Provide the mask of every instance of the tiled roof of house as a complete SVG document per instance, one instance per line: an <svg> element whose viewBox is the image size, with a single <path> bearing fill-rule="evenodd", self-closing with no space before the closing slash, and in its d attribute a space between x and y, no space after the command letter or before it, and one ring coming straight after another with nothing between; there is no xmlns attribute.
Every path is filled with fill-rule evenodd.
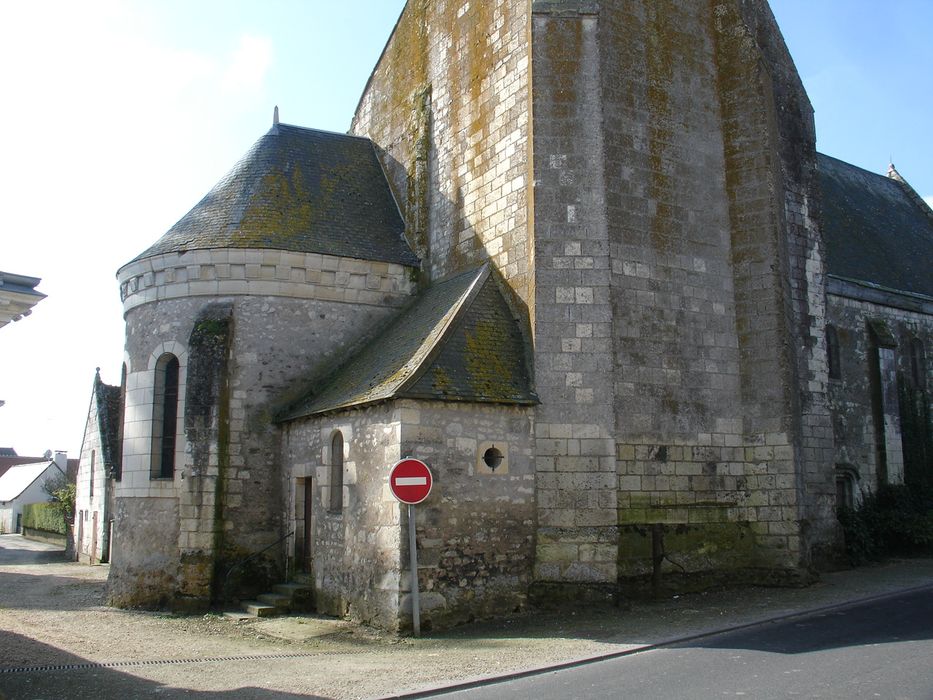
<svg viewBox="0 0 933 700"><path fill-rule="evenodd" d="M532 388L526 348L522 332L488 267L488 265L435 284L424 292L375 338L345 364L280 415L281 421L399 398L418 398L440 400L516 404L538 403Z"/></svg>
<svg viewBox="0 0 933 700"><path fill-rule="evenodd" d="M137 260L164 253L213 248L251 248L318 253L413 266L420 264L404 238L405 226L371 140L282 124L276 124L252 147L237 165L187 214Z"/></svg>
<svg viewBox="0 0 933 700"><path fill-rule="evenodd" d="M907 186L895 179L870 172L828 156L818 155L818 166L823 198L822 207L822 229L826 244L827 270L829 274L843 279L867 283L891 290L933 296L933 276L930 272L933 259L933 215L919 199L911 195Z"/></svg>
<svg viewBox="0 0 933 700"><path fill-rule="evenodd" d="M40 462L16 465L9 468L0 478L0 502L8 502L16 499L32 484L48 470L53 467L56 472L60 472L54 460L45 460Z"/></svg>

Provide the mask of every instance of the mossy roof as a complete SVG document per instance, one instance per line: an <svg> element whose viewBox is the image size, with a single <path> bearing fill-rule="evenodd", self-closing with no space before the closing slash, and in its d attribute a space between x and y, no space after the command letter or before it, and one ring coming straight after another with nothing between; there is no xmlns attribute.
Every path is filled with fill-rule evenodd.
<svg viewBox="0 0 933 700"><path fill-rule="evenodd" d="M532 387L524 336L488 265L433 285L420 295L381 332L327 379L314 386L278 418L283 421L399 398L414 398L434 400L529 405L538 401Z"/></svg>
<svg viewBox="0 0 933 700"><path fill-rule="evenodd" d="M892 178L872 173L834 158L820 154L817 159L822 195L822 229L826 245L828 274L845 279L868 283L892 290L933 296L933 276L930 272L933 255L933 219L923 203L912 197L905 186Z"/></svg>
<svg viewBox="0 0 933 700"><path fill-rule="evenodd" d="M405 226L372 142L368 139L276 123L195 207L136 260L164 253L217 248L249 248L318 253L413 266L420 264L404 238Z"/></svg>
<svg viewBox="0 0 933 700"><path fill-rule="evenodd" d="M120 451L120 442L119 437L121 417L120 415L121 391L120 387L105 384L97 373L94 383L94 398L96 402L101 449L101 462L107 470L119 473Z"/></svg>

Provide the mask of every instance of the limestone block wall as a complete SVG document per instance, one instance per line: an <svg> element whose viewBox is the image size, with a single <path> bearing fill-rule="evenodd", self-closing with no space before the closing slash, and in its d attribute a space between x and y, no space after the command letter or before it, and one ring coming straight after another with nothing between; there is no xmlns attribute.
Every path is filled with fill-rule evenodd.
<svg viewBox="0 0 933 700"><path fill-rule="evenodd" d="M391 263L359 260L328 255L271 250L229 249L212 249L158 255L128 264L119 271L120 291L125 313L140 305L162 300L187 298L194 296L268 296L380 306L399 306L412 291L411 274L405 267Z"/></svg>
<svg viewBox="0 0 933 700"><path fill-rule="evenodd" d="M398 408L388 404L319 418L294 421L284 428L282 455L285 475L286 511L282 516L296 536L288 544L288 555L300 561L303 553L294 551L303 537L306 518L312 521L311 560L308 567L313 575L317 611L341 617L348 613L360 621L391 630L398 630L401 589L401 524L398 503L388 491L388 471L400 458L400 418ZM342 507L339 511L333 509L330 498L333 437L338 431L343 438L344 449ZM309 479L313 493L311 513L305 511L304 488Z"/></svg>
<svg viewBox="0 0 933 700"><path fill-rule="evenodd" d="M537 388L542 400L538 421L540 547L549 537L566 544L620 542L618 574L643 571L633 559L630 534L656 523L686 534L680 556L693 568L767 567L792 569L808 562L810 540L823 541L832 518L831 436L825 399L826 372L822 333L823 264L812 194L813 132L808 102L766 3L662 1L619 4L554 0L535 2L533 14L533 72L536 272L535 339ZM539 579L596 580L600 566L580 567L576 547L562 564L539 564ZM615 581L616 567L609 547L601 546L603 581ZM576 529L583 509L595 508L595 529ZM744 558L733 555L737 537L753 542ZM612 510L622 531L621 541L603 516Z"/></svg>
<svg viewBox="0 0 933 700"><path fill-rule="evenodd" d="M611 295L608 202L611 194L604 169L606 145L601 127L606 118L601 93L599 19L595 3L535 3L533 21L534 209L535 264L534 344L536 388L542 404L537 409L535 442L538 502L538 528L535 578L539 583L614 585L617 578L617 483L615 457L614 371L612 342L614 318Z"/></svg>
<svg viewBox="0 0 933 700"><path fill-rule="evenodd" d="M933 427L929 419L931 412L930 398L933 376L928 358L933 342L933 307L927 302L927 310L910 303L914 308L899 308L845 295L831 294L828 298L828 323L834 328L838 343L838 374L830 380L829 392L835 438L834 465L854 469L856 494L875 492L880 483L902 483L906 477L916 483L920 480L933 484ZM879 324L890 333L893 347L881 347L871 325ZM919 366L915 366L915 345L917 341L925 351Z"/></svg>
<svg viewBox="0 0 933 700"><path fill-rule="evenodd" d="M415 508L418 537L418 568L422 626L441 628L486 617L506 615L525 606L535 558L535 463L533 455L533 414L532 409L479 404L399 401L402 457L416 457L429 465L435 482L430 498ZM411 609L408 573L407 506L401 508L403 570L401 608L407 625ZM502 463L493 469L484 462L483 455L492 447L502 453Z"/></svg>
<svg viewBox="0 0 933 700"><path fill-rule="evenodd" d="M720 34L742 39L723 51L724 56L741 56L745 38L754 37L767 71L757 70L756 79L764 98L762 105L772 126L770 163L758 169L780 173L776 216L781 234L777 249L784 311L782 319L791 378L790 411L782 420L792 434L798 475L798 504L802 538L801 548L802 564L812 564L832 556L840 535L834 512L834 476L829 466L834 448L827 394L828 379L825 348L826 290L825 248L819 228L820 204L816 183L815 132L812 107L766 0L738 3L746 31L741 34L731 31L730 8L727 2L714 10L722 20ZM761 390L760 381L753 386L756 392ZM737 199L743 210L748 203ZM740 134L743 144L748 133Z"/></svg>
<svg viewBox="0 0 933 700"><path fill-rule="evenodd" d="M382 150L384 162L407 222L409 238L433 279L472 267L490 258L526 305L532 303L531 250L529 236L530 119L529 0L414 0L408 2L362 95L350 131L370 137Z"/></svg>
<svg viewBox="0 0 933 700"><path fill-rule="evenodd" d="M181 523L152 523L152 536L178 528L177 544L169 560L161 562L161 569L172 572L189 560L188 573L178 574L174 590L180 597L200 601L219 595L220 578L232 564L276 541L283 534L281 517L282 479L278 466L279 434L271 419L274 403L298 388L312 371L321 371L383 322L408 298L412 285L404 267L310 254L298 256L276 251L217 250L147 259L122 268L120 275L127 320L127 393L124 432L124 476L117 493L118 500L163 498L173 500L177 512L159 511ZM180 361L180 393L174 480L150 479L150 466L155 364L162 352L172 352ZM197 337L200 316L208 306L219 301L230 307L229 346L223 354L223 378L211 381L211 406L188 407L192 341ZM268 561L251 579L280 574L282 562ZM118 521L116 539L139 523ZM122 589L120 570L111 575L113 590ZM202 415L201 427L191 434L193 414ZM178 258L190 256L190 265L181 266Z"/></svg>
<svg viewBox="0 0 933 700"><path fill-rule="evenodd" d="M292 423L285 430L284 455L291 473L286 518L296 533L304 528L304 518L313 518L312 568L319 612L341 615L348 613L362 621L392 630L411 626L411 583L408 561L407 509L392 496L388 482L390 469L402 456L423 459L432 470L435 485L428 500L416 507L422 626L427 629L510 612L525 605L534 554L534 471L531 446L532 422L530 409L406 400ZM343 504L339 512L330 507L332 440L338 430L344 441ZM493 445L503 453L503 463L493 470L482 461L482 454ZM301 491L307 478L313 482L312 514L305 513Z"/></svg>

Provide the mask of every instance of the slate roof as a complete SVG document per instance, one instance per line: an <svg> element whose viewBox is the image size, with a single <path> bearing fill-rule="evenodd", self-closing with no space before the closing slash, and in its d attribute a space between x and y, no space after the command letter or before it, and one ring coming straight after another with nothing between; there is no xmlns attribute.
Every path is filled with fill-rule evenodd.
<svg viewBox="0 0 933 700"><path fill-rule="evenodd" d="M817 162L823 197L822 210L822 229L826 244L827 268L829 274L843 279L868 283L892 290L933 296L933 275L930 270L933 259L933 216L922 203L911 196L906 187L894 179L867 171L834 158L819 154Z"/></svg>
<svg viewBox="0 0 933 700"><path fill-rule="evenodd" d="M416 298L395 320L344 365L279 416L280 422L396 398L407 398L529 405L539 402L532 388L523 334L487 265L435 284Z"/></svg>
<svg viewBox="0 0 933 700"><path fill-rule="evenodd" d="M371 140L276 123L205 197L151 247L134 260L138 260L164 253L213 248L253 248L318 253L414 266L420 263L404 239L404 223Z"/></svg>
<svg viewBox="0 0 933 700"><path fill-rule="evenodd" d="M95 378L94 387L94 398L97 406L98 428L101 446L101 461L106 471L118 475L120 471L120 448L119 439L121 390L119 386L114 386L103 383L98 372Z"/></svg>

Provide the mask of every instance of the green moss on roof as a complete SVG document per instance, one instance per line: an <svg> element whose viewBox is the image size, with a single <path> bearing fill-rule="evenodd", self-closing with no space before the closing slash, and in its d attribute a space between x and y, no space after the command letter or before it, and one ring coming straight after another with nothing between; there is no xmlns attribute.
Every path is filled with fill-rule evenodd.
<svg viewBox="0 0 933 700"><path fill-rule="evenodd" d="M229 173L194 208L136 260L164 253L213 248L255 248L318 253L413 266L420 264L405 240L403 221L371 141L367 139L279 124L262 137Z"/></svg>
<svg viewBox="0 0 933 700"><path fill-rule="evenodd" d="M818 155L818 166L822 195L822 230L826 244L827 268L829 274L846 279L864 282L894 290L933 296L933 276L929 273L933 254L933 219L908 194L900 183L890 178L870 172L828 156Z"/></svg>
<svg viewBox="0 0 933 700"><path fill-rule="evenodd" d="M99 374L95 375L93 396L96 404L101 451L101 463L107 471L119 476L121 457L120 453L121 395L121 387L104 384Z"/></svg>
<svg viewBox="0 0 933 700"><path fill-rule="evenodd" d="M517 404L537 403L531 380L524 337L488 268L484 267L435 284L424 292L375 338L338 370L312 388L278 418L284 421L397 398L418 398L438 400Z"/></svg>

